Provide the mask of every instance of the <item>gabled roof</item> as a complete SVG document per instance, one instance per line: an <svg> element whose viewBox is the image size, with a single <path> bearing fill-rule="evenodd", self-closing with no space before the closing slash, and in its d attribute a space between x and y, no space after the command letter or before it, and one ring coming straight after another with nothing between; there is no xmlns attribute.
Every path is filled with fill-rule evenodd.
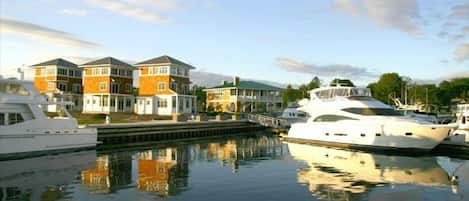
<svg viewBox="0 0 469 201"><path fill-rule="evenodd" d="M176 59L172 57L165 55L162 56L154 58L144 61L140 62L135 64L135 66L139 66L155 64L175 64L187 66L192 69L196 69L193 66Z"/></svg>
<svg viewBox="0 0 469 201"><path fill-rule="evenodd" d="M58 66L69 67L76 68L79 66L75 64L64 59L60 58L57 58L52 60L47 61L37 64L30 66L34 68L34 67L49 66Z"/></svg>
<svg viewBox="0 0 469 201"><path fill-rule="evenodd" d="M240 81L236 87L233 83L229 83L222 85L217 86L210 88L206 88L208 89L227 88L249 89L265 90L269 90L282 91L283 89L281 88L265 84L253 81Z"/></svg>
<svg viewBox="0 0 469 201"><path fill-rule="evenodd" d="M88 62L84 64L80 65L80 67L84 67L99 66L111 66L109 65L123 66L131 68L135 68L135 67L129 64L112 57L106 57L94 61Z"/></svg>

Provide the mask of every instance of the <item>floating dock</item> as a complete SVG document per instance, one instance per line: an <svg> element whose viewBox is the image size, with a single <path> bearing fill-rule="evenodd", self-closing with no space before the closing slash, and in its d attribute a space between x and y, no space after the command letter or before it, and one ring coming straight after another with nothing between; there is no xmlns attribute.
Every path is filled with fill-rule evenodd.
<svg viewBox="0 0 469 201"><path fill-rule="evenodd" d="M197 138L232 135L238 133L259 131L269 129L267 127L244 120L232 120L228 121L183 122L167 122L145 123L113 124L88 125L90 127L95 127L98 131L98 141L101 141L104 145L148 142L152 142L173 140Z"/></svg>

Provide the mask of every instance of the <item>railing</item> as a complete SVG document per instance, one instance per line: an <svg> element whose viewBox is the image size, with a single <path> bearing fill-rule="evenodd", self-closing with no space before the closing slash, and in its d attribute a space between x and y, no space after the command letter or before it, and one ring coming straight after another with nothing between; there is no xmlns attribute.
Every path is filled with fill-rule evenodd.
<svg viewBox="0 0 469 201"><path fill-rule="evenodd" d="M288 126L288 122L286 119L282 119L268 116L259 114L248 114L247 117L248 117L248 121L252 122L257 123L263 126L275 128L283 128L287 126Z"/></svg>

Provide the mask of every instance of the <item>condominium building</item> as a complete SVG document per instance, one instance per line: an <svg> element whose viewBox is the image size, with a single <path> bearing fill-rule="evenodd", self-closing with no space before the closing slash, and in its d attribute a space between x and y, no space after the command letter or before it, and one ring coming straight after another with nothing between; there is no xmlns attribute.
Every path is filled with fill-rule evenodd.
<svg viewBox="0 0 469 201"><path fill-rule="evenodd" d="M74 103L66 107L72 111L81 111L83 102L82 95L82 70L77 65L62 58L58 58L30 66L33 70L34 84L41 94L45 94L49 101L65 101ZM48 107L48 111L55 112L56 108L54 104Z"/></svg>
<svg viewBox="0 0 469 201"><path fill-rule="evenodd" d="M133 91L133 70L136 68L129 64L112 57L107 57L80 65L79 67L84 69L83 78L83 97L84 101L83 106L83 113L101 113L124 112L133 113L134 96L132 95Z"/></svg>
<svg viewBox="0 0 469 201"><path fill-rule="evenodd" d="M190 70L195 69L193 66L185 63L169 56L164 55L159 57L140 62L134 65L139 69L139 84L138 97L136 98L135 113L140 114L168 115L175 114L194 113L197 111L196 104L196 97L192 92L190 88Z"/></svg>
<svg viewBox="0 0 469 201"><path fill-rule="evenodd" d="M232 83L224 81L221 85L203 90L206 92L206 106L208 111L231 112L273 112L280 111L282 107L282 101L280 93L283 89L273 86L253 81L240 81L239 77L235 77Z"/></svg>

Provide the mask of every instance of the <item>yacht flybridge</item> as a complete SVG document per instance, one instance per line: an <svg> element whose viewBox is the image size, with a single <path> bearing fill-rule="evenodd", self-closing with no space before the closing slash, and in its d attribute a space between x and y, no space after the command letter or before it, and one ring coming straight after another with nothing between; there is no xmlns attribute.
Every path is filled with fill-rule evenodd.
<svg viewBox="0 0 469 201"><path fill-rule="evenodd" d="M79 128L76 119L72 118L63 106L61 111L63 116L48 117L43 111L43 107L50 103L46 101L45 97L40 94L34 86L32 82L4 79L0 79L0 159L20 156L28 156L53 151L73 150L94 147L97 143L97 132L95 128Z"/></svg>
<svg viewBox="0 0 469 201"><path fill-rule="evenodd" d="M315 89L310 92L310 98L308 102L297 109L306 112L308 116L306 122L299 122L292 124L286 139L294 141L303 141L334 146L339 146L360 149L372 149L411 150L428 151L432 149L448 136L451 130L455 126L447 125L437 125L430 122L410 118L404 116L393 108L371 97L370 89L351 86L343 86L336 84L335 86L325 87Z"/></svg>

